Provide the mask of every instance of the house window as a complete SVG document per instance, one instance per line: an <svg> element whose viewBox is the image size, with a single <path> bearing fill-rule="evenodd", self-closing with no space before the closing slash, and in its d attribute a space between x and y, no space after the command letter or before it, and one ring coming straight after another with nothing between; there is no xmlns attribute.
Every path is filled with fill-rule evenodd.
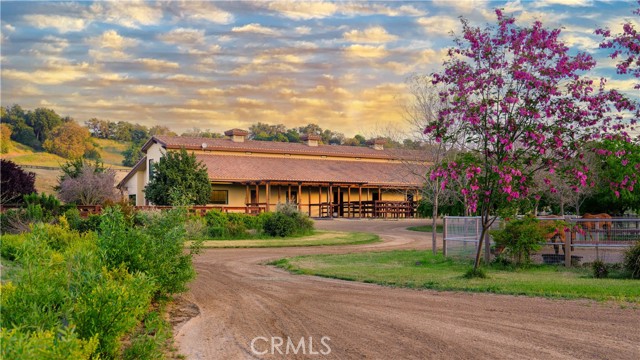
<svg viewBox="0 0 640 360"><path fill-rule="evenodd" d="M210 203L213 204L228 204L228 190L212 190L210 199Z"/></svg>
<svg viewBox="0 0 640 360"><path fill-rule="evenodd" d="M152 180L153 178L154 173L154 169L153 165L154 163L153 159L149 159L148 161L149 171L149 180Z"/></svg>
<svg viewBox="0 0 640 360"><path fill-rule="evenodd" d="M130 195L129 196L129 204L133 206L136 206L136 195L134 194Z"/></svg>

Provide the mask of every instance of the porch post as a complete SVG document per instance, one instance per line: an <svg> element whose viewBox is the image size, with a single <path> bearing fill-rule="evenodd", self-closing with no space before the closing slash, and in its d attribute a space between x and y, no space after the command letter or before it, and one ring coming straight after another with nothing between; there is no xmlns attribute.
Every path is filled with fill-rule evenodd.
<svg viewBox="0 0 640 360"><path fill-rule="evenodd" d="M311 186L308 186L308 216L311 217Z"/></svg>
<svg viewBox="0 0 640 360"><path fill-rule="evenodd" d="M332 218L333 216L333 205L331 197L332 197L333 191L333 186L330 182L329 187L329 189L327 195L327 200L329 208L329 218Z"/></svg>
<svg viewBox="0 0 640 360"><path fill-rule="evenodd" d="M337 189L337 206L338 204L337 216L340 217L340 213L343 206L341 194L341 188L338 184Z"/></svg>
<svg viewBox="0 0 640 360"><path fill-rule="evenodd" d="M321 212L322 194L322 186L320 183L318 190L318 200L319 198L318 207L318 216L321 217Z"/></svg>
<svg viewBox="0 0 640 360"><path fill-rule="evenodd" d="M247 182L246 187L245 200L245 204L247 207L250 202L250 194L249 185Z"/></svg>
<svg viewBox="0 0 640 360"><path fill-rule="evenodd" d="M287 203L291 202L291 184L288 185L288 190Z"/></svg>
<svg viewBox="0 0 640 360"><path fill-rule="evenodd" d="M347 198L348 202L348 217L352 217L351 210L351 200L350 196L351 190L351 185L349 185L347 191L348 189L348 194Z"/></svg>
<svg viewBox="0 0 640 360"><path fill-rule="evenodd" d="M260 201L259 200L259 184L257 181L255 186L256 190L256 205L258 205Z"/></svg>
<svg viewBox="0 0 640 360"><path fill-rule="evenodd" d="M301 203L302 193L302 185L300 181L298 184L298 189L297 200L298 208L299 212L301 210L301 206L302 202Z"/></svg>
<svg viewBox="0 0 640 360"><path fill-rule="evenodd" d="M278 185L278 203L281 203L281 185Z"/></svg>
<svg viewBox="0 0 640 360"><path fill-rule="evenodd" d="M359 205L359 217L362 218L362 185L360 184L358 188L359 188L359 197L358 201Z"/></svg>
<svg viewBox="0 0 640 360"><path fill-rule="evenodd" d="M270 182L267 181L265 186L266 192L266 211L269 212L270 210Z"/></svg>

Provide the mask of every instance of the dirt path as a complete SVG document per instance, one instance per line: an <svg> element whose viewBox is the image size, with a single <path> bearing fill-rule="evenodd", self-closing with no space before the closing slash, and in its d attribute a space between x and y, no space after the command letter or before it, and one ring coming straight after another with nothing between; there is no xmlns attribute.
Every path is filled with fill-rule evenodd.
<svg viewBox="0 0 640 360"><path fill-rule="evenodd" d="M586 358L611 359L640 359L640 310L588 301L567 301L485 294L442 292L387 288L381 286L290 274L282 270L260 264L269 260L302 254L337 253L413 248L425 249L430 246L430 235L405 230L414 220L398 222L365 220L359 221L317 221L317 227L328 230L376 232L385 242L375 244L333 247L256 249L210 249L196 259L197 277L184 299L199 306L199 315L178 327L175 334L181 353L192 359L254 359L258 358L379 359L481 358L556 359ZM282 353L286 352L286 342L289 337L297 347L302 336L306 340L295 356L291 347L288 355L271 354L269 343L273 336L276 344L283 337ZM332 350L329 354L310 355L309 336L313 340L312 352ZM264 355L257 355L252 350L268 352Z"/></svg>

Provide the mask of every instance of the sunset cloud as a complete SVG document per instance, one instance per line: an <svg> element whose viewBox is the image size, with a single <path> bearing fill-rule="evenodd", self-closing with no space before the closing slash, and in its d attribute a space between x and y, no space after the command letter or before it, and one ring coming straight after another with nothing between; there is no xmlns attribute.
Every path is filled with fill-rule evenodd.
<svg viewBox="0 0 640 360"><path fill-rule="evenodd" d="M353 42L366 43L384 43L396 40L397 36L388 33L383 27L379 26L373 26L375 27L370 27L364 30L358 30L356 29L346 32L343 36L345 40Z"/></svg>

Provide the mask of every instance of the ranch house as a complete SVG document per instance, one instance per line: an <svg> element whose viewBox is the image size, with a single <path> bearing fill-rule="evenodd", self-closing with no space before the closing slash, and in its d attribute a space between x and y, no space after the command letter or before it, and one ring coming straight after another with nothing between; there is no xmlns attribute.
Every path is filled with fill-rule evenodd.
<svg viewBox="0 0 640 360"><path fill-rule="evenodd" d="M209 208L218 207L224 211L255 213L274 210L279 203L294 203L303 211L314 217L407 217L415 215L415 208L429 163L423 160L423 152L384 148L384 141L378 140L371 142L369 147L322 145L318 135L303 135L303 143L286 143L249 140L247 130L233 129L225 132L226 138L218 139L169 136L154 136L143 145L142 150L145 155L118 185L119 190L136 206L152 205L145 198L144 189L152 174L152 166L168 151L175 151L183 148L195 154L198 160L206 165L212 186Z"/></svg>

